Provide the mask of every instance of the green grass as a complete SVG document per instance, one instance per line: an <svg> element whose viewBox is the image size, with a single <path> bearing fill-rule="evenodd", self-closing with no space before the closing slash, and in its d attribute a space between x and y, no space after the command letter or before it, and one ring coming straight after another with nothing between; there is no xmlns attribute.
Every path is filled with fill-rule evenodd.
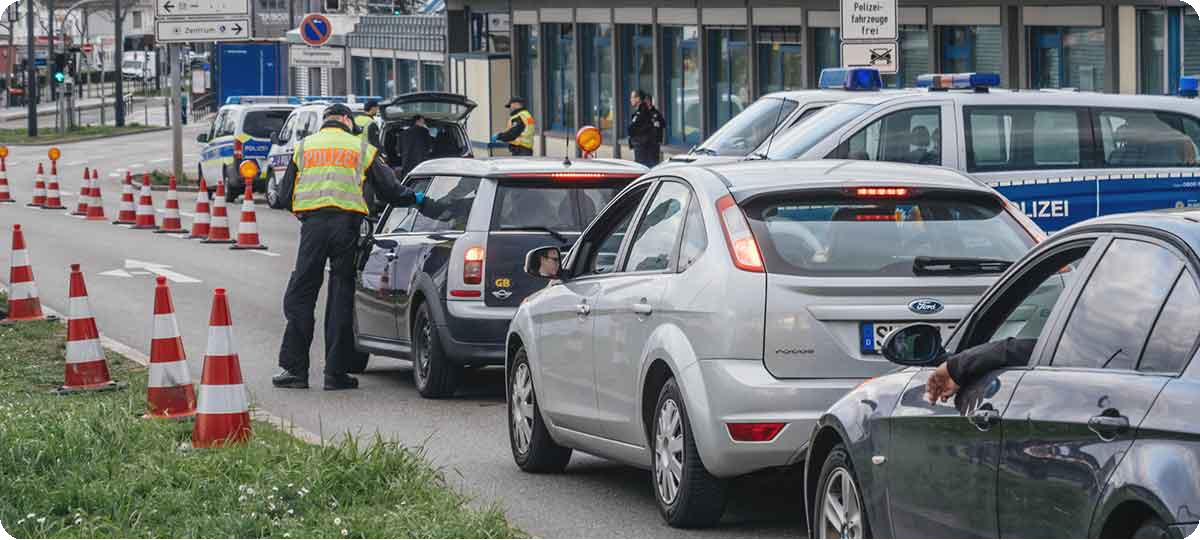
<svg viewBox="0 0 1200 540"><path fill-rule="evenodd" d="M160 127L149 127L134 123L119 128L114 126L86 126L77 128L64 134L60 134L51 127L47 129L43 127L39 132L41 136L34 138L29 137L25 128L16 128L0 129L0 144L21 144L34 145L59 144L91 139L133 134L164 129Z"/></svg>
<svg viewBox="0 0 1200 540"><path fill-rule="evenodd" d="M181 442L190 440L190 422L140 420L135 416L144 411L145 373L142 367L109 351L109 366L114 379L129 382L129 387L118 391L57 397L47 392L61 383L64 328L59 322L35 322L0 327L0 486L0 522L8 533L17 538L43 537L296 538L510 537L523 534L509 525L499 510L471 508L466 498L447 488L441 477L416 453L379 439L321 447L304 443L267 424L255 422L253 440L246 445L216 450L179 450Z"/></svg>
<svg viewBox="0 0 1200 540"><path fill-rule="evenodd" d="M156 169L150 172L151 184L157 186L167 186L172 172ZM177 178L177 186L183 187L186 186L197 186L198 184L196 179L190 175L185 173L184 178Z"/></svg>

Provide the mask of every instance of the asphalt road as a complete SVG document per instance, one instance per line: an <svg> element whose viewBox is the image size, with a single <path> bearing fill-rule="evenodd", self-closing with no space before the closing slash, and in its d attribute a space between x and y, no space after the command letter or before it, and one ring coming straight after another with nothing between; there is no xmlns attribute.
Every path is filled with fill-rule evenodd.
<svg viewBox="0 0 1200 540"><path fill-rule="evenodd" d="M327 393L319 389L323 345L317 332L311 378L318 386L306 391L272 389L270 385L283 328L282 297L296 252L299 223L288 214L259 206L258 221L267 252L232 251L225 247L76 219L59 212L29 208L35 162L45 157L46 147L11 148L7 174L18 204L0 205L0 262L7 264L13 223L24 227L43 303L61 312L66 309L68 265L82 263L100 332L146 353L152 332L153 271L175 273L172 291L195 382L199 380L212 292L216 286L228 289L242 369L254 404L326 438L348 434L360 437L382 436L422 450L431 462L445 469L447 479L482 505L498 504L515 524L537 537L778 537L802 535L803 515L798 477L775 473L736 482L723 526L703 531L674 530L664 525L653 502L648 473L577 453L564 475L531 475L520 472L512 462L507 433L501 370L482 370L473 375L456 398L437 401L421 399L412 384L410 363L376 356L361 379L361 391ZM163 132L64 145L60 168L64 192L77 193L83 165L100 169L107 216L116 216L124 168L138 171L169 166L170 137ZM200 147L193 141L204 125L190 125L185 129L185 167L193 167ZM193 195L182 195L181 206L187 213L194 205ZM237 206L230 207L232 229L236 232ZM155 192L155 205L163 206L162 192ZM75 196L64 196L65 204L74 208ZM149 270L137 261L159 265ZM323 307L317 307L319 325Z"/></svg>

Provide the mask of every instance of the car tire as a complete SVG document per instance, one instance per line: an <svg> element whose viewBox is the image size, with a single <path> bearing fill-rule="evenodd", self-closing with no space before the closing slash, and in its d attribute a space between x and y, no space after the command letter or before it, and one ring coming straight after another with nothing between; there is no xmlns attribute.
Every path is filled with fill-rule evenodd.
<svg viewBox="0 0 1200 540"><path fill-rule="evenodd" d="M1131 538L1136 539L1158 539L1170 537L1167 527L1163 521L1156 517L1151 517L1144 522L1136 531Z"/></svg>
<svg viewBox="0 0 1200 540"><path fill-rule="evenodd" d="M515 463L523 471L533 473L561 473L568 466L572 453L572 449L558 445L551 437L542 417L533 385L532 369L529 363L526 350L522 347L515 353L512 368L509 370L506 391L510 445Z"/></svg>
<svg viewBox="0 0 1200 540"><path fill-rule="evenodd" d="M222 170L222 178L221 180L225 185L226 190L225 195L226 203L233 203L237 200L239 193L234 189L229 181L230 177L228 167L223 165Z"/></svg>
<svg viewBox="0 0 1200 540"><path fill-rule="evenodd" d="M273 171L269 171L266 186L266 199L270 208L275 208L277 204L279 196L278 191L278 183Z"/></svg>
<svg viewBox="0 0 1200 540"><path fill-rule="evenodd" d="M821 470L816 499L809 515L814 516L812 538L871 538L870 529L859 483L847 450L843 444L838 444L830 451ZM825 509L826 504L833 504L833 515L840 515L841 523L833 523ZM854 523L846 523L848 516ZM848 502L856 506L851 507L845 506Z"/></svg>
<svg viewBox="0 0 1200 540"><path fill-rule="evenodd" d="M651 479L656 501L663 517L670 526L680 528L703 528L718 525L723 514L727 498L727 482L714 476L704 467L697 450L682 395L674 379L669 379L659 393L651 428L652 464Z"/></svg>
<svg viewBox="0 0 1200 540"><path fill-rule="evenodd" d="M418 308L413 327L412 351L413 373L414 383L420 395L426 398L443 398L452 396L457 389L461 368L452 364L442 347L437 327L431 316L428 303L423 303Z"/></svg>

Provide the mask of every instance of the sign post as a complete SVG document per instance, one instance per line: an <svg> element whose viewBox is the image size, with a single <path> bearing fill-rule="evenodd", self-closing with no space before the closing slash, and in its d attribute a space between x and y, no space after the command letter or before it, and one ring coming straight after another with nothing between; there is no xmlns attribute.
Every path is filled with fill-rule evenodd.
<svg viewBox="0 0 1200 540"><path fill-rule="evenodd" d="M842 65L847 68L862 67L870 67L878 69L881 74L895 74L899 72L898 19L897 0L841 0Z"/></svg>

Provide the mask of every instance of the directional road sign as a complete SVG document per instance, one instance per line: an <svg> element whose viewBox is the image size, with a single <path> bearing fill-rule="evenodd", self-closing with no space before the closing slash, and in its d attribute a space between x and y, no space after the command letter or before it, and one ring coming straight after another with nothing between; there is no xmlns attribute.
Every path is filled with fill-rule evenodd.
<svg viewBox="0 0 1200 540"><path fill-rule="evenodd" d="M321 14L309 14L300 22L300 36L305 43L311 46L321 46L328 42L333 32L333 26L330 20L325 16Z"/></svg>
<svg viewBox="0 0 1200 540"><path fill-rule="evenodd" d="M192 16L219 17L235 15L249 15L249 0L154 0L156 7L156 18L171 17L187 17Z"/></svg>
<svg viewBox="0 0 1200 540"><path fill-rule="evenodd" d="M207 20L185 20L161 19L156 22L156 37L159 42L223 41L248 39L250 34L250 17L224 17L219 19Z"/></svg>

